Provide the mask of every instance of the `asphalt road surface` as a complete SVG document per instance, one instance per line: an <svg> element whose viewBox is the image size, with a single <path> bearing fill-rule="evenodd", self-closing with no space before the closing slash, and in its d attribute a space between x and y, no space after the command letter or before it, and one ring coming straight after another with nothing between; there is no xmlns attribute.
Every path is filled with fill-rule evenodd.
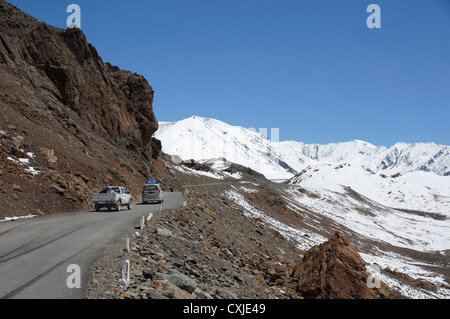
<svg viewBox="0 0 450 319"><path fill-rule="evenodd" d="M7 299L85 299L85 290L91 266L99 258L106 247L138 225L142 216L146 217L151 213L159 213L161 204L147 204L135 203L130 211L124 206L120 212L105 210L60 214L35 218L13 222L6 222L0 223L0 298ZM180 193L166 193L162 206L162 210L174 209L181 206L185 200Z"/></svg>

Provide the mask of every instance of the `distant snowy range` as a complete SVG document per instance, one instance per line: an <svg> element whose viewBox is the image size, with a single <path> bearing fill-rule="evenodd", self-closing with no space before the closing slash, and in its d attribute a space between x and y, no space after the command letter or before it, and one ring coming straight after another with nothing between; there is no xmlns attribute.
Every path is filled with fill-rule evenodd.
<svg viewBox="0 0 450 319"><path fill-rule="evenodd" d="M255 130L236 126L232 126L218 120L194 116L178 122L160 122L160 127L154 136L162 141L164 153L178 156L183 160L203 161L220 158L251 168L273 180L290 180L290 183L300 185L309 189L321 189L339 192L344 187L349 187L361 194L377 202L389 207L430 212L450 216L450 146L439 145L432 143L398 143L389 147L373 145L367 142L356 140L348 142L326 144L328 145L308 144L295 141L273 141Z"/></svg>
<svg viewBox="0 0 450 319"><path fill-rule="evenodd" d="M303 216L303 221L309 226L298 229L276 226L277 230L287 237L296 238L300 249L305 250L326 240L323 234L328 233L331 227L352 232L357 239L359 252L368 265L378 265L383 269L390 268L415 278L425 278L439 287L437 293L410 287L383 272L378 274L388 285L397 289L406 296L414 298L450 298L450 288L441 288L449 286L448 271L450 251L450 147L431 143L400 143L390 146L376 146L360 140L322 145L290 141L273 141L255 130L226 124L217 120L195 116L176 122L160 122L160 127L154 136L162 141L163 152L171 156L175 162L193 161L210 163L213 172L194 171L188 167L178 168L193 174L207 174L221 178L226 175L238 181L232 192L237 205L252 215L265 216L242 198L239 192L247 189L239 174L227 174L227 161L249 167L276 182L286 182L279 189L289 208Z"/></svg>

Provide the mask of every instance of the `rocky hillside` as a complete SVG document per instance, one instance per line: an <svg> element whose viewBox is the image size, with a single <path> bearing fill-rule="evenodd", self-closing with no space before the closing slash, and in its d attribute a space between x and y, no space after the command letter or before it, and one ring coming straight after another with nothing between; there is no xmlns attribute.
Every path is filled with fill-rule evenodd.
<svg viewBox="0 0 450 319"><path fill-rule="evenodd" d="M125 184L135 196L139 195L141 184L147 178L160 175L166 176L167 171L157 158L161 150L161 142L151 136L159 128L152 107L154 91L143 76L123 70L103 61L92 44L87 42L86 36L78 29L61 29L50 26L26 14L4 0L0 0L0 192L0 218L27 215L38 215L90 207L90 194L105 184Z"/></svg>
<svg viewBox="0 0 450 319"><path fill-rule="evenodd" d="M286 194L292 185L271 183L260 174L238 165L219 161L207 164L175 164L168 161L171 157L166 157L166 164L178 180L182 181L186 205L180 209L165 211L154 216L142 231L138 224L106 251L93 267L86 293L88 298L127 299L231 299L236 298L319 299L446 298L450 292L448 272L449 258L445 256L404 249L378 241L373 237L366 237L340 223L305 206L293 205L293 198ZM122 264L126 259L130 261L130 283L127 287L120 283ZM130 251L125 250L125 237L130 239ZM418 263L428 270L419 269ZM368 210L365 202L361 202L362 206ZM391 257L386 265L386 256Z"/></svg>
<svg viewBox="0 0 450 319"><path fill-rule="evenodd" d="M265 224L262 218L254 218L235 208L234 201L225 195L228 190L238 187L244 180L249 190L261 189L258 193L252 193L255 205L267 212L272 211L273 216L290 224L300 223L300 216L290 215L282 198L269 186L269 182L259 174L241 171L242 167L235 168L243 173L238 181L230 177L223 179L213 179L204 175L207 167L196 167L176 176L197 172L197 176L190 175L191 186L185 187L184 195L187 199L185 207L153 216L146 228L133 230L108 249L93 267L87 291L87 298L128 299L283 299L324 298L387 298L398 297L385 285L376 293L367 287L366 281L370 274L365 267L365 263L342 234L337 234L321 246L315 246L306 253L297 247L295 242ZM122 263L125 259L131 261L130 285L124 286L121 282ZM130 238L130 252L125 249L125 237Z"/></svg>

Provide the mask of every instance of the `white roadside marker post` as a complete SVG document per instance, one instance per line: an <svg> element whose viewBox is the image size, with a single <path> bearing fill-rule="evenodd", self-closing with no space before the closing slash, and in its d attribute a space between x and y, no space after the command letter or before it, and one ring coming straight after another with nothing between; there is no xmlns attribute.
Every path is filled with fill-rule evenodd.
<svg viewBox="0 0 450 319"><path fill-rule="evenodd" d="M130 250L130 240L129 238L125 238L125 248L128 253Z"/></svg>
<svg viewBox="0 0 450 319"><path fill-rule="evenodd" d="M140 222L140 228L141 230L144 229L145 225L145 218L146 217L142 216Z"/></svg>

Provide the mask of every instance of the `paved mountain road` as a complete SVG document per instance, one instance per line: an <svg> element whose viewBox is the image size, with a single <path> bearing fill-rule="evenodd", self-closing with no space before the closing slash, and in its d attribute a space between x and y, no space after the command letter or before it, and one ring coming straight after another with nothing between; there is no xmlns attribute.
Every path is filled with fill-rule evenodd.
<svg viewBox="0 0 450 319"><path fill-rule="evenodd" d="M0 298L23 299L80 299L85 298L84 292L91 267L105 249L118 238L139 225L140 217L159 212L161 205L143 205L139 203L133 205L132 210L123 207L120 212L103 210L99 212L94 211L60 214L47 216L13 222L0 223ZM162 210L173 209L181 206L185 200L180 193L165 193L165 199ZM80 274L81 288L69 288L67 284L69 277L69 283L76 283L76 274ZM78 265L78 269L67 268L71 265Z"/></svg>

